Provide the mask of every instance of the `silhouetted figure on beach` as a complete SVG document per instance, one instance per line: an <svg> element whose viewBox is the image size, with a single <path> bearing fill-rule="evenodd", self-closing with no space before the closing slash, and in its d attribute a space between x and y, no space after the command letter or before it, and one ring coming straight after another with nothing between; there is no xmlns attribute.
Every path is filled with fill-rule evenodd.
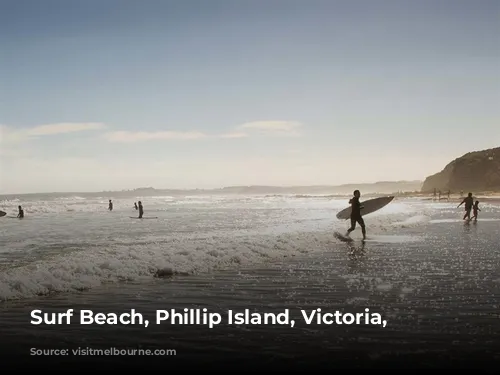
<svg viewBox="0 0 500 375"><path fill-rule="evenodd" d="M137 211L138 209L138 207L136 202L134 202L134 207Z"/></svg>
<svg viewBox="0 0 500 375"><path fill-rule="evenodd" d="M354 231L356 227L356 223L360 223L359 224L362 230L363 239L366 239L366 230L364 220L362 217L361 212L362 206L359 200L360 196L360 190L355 190L353 194L353 198L350 199L349 204L351 204L351 214L350 218L351 222L351 227L347 231L347 237L353 231Z"/></svg>
<svg viewBox="0 0 500 375"><path fill-rule="evenodd" d="M450 199L450 194L451 194L450 190L448 190L447 195L448 202Z"/></svg>
<svg viewBox="0 0 500 375"><path fill-rule="evenodd" d="M109 211L112 211L113 209L113 205L112 200L109 200L109 206L108 207Z"/></svg>
<svg viewBox="0 0 500 375"><path fill-rule="evenodd" d="M18 208L18 212L19 212L17 216L17 218L24 218L24 209L23 211L22 206L19 205Z"/></svg>
<svg viewBox="0 0 500 375"><path fill-rule="evenodd" d="M478 212L481 211L478 206L479 206L479 202L480 201L476 200L474 205L473 208L473 217L472 216L471 220L474 219L476 222L478 217Z"/></svg>
<svg viewBox="0 0 500 375"><path fill-rule="evenodd" d="M139 218L142 218L144 213L142 203L141 201L138 202Z"/></svg>
<svg viewBox="0 0 500 375"><path fill-rule="evenodd" d="M463 220L466 220L467 217L470 221L471 219L470 214L473 207L474 201L472 195L473 194L469 192L467 197L463 199L463 201L456 207L458 208L463 204L465 204L465 210L466 212L463 218Z"/></svg>

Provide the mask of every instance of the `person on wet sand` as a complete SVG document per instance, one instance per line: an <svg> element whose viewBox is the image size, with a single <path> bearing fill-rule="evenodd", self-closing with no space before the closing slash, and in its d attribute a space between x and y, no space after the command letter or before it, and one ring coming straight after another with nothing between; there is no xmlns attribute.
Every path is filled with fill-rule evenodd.
<svg viewBox="0 0 500 375"><path fill-rule="evenodd" d="M142 218L144 213L142 203L141 201L138 202L139 218Z"/></svg>
<svg viewBox="0 0 500 375"><path fill-rule="evenodd" d="M463 220L467 220L465 219L471 220L470 214L473 207L474 202L471 191L469 192L467 197L463 199L463 201L456 207L458 208L463 204L465 204L465 210L466 212L463 218Z"/></svg>
<svg viewBox="0 0 500 375"><path fill-rule="evenodd" d="M19 214L18 212L17 218L24 218L24 209L23 211L22 206L19 205L18 208Z"/></svg>
<svg viewBox="0 0 500 375"><path fill-rule="evenodd" d="M351 217L350 215L351 223L351 227L347 231L346 236L349 236L351 232L355 230L357 222L360 226L362 231L364 241L366 238L366 230L364 220L362 217L361 212L362 206L359 200L360 196L360 190L355 190L353 194L353 198L350 199L349 204L351 204Z"/></svg>
<svg viewBox="0 0 500 375"><path fill-rule="evenodd" d="M473 208L473 217L472 216L471 220L474 219L476 221L477 221L478 215L478 211L481 211L478 206L480 201L476 200L474 205Z"/></svg>

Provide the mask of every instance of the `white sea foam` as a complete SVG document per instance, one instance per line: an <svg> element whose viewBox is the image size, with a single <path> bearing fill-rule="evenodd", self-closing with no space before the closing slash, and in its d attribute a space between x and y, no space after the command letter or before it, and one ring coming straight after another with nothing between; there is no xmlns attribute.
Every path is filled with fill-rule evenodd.
<svg viewBox="0 0 500 375"><path fill-rule="evenodd" d="M51 259L38 261L0 273L0 300L15 299L53 292L73 291L95 287L110 282L139 279L143 277L161 276L188 273L210 272L219 269L264 262L276 259L321 250L321 242L316 234L291 234L274 237L267 236L256 237L209 238L196 240L172 240L163 244L150 244L130 246L116 246L105 249L95 249L59 255Z"/></svg>

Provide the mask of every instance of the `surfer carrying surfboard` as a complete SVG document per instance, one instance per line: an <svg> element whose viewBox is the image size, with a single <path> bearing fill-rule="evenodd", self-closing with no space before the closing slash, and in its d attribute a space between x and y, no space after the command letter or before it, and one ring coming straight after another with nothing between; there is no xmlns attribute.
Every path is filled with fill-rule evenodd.
<svg viewBox="0 0 500 375"><path fill-rule="evenodd" d="M350 217L351 223L351 227L347 231L346 236L349 236L351 232L355 230L357 222L360 226L362 231L364 241L366 238L366 230L364 220L362 217L361 212L362 206L359 200L361 195L359 190L355 190L353 193L354 197L350 199L349 204L351 204L351 213Z"/></svg>

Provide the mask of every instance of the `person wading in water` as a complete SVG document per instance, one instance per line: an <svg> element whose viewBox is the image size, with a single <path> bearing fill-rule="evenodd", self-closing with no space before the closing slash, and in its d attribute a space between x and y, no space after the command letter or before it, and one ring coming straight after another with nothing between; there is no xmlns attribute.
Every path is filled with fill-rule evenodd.
<svg viewBox="0 0 500 375"><path fill-rule="evenodd" d="M469 192L468 196L465 198L464 199L457 207L458 208L463 204L465 204L465 210L466 212L463 218L463 220L467 220L465 219L471 220L470 214L474 204L474 200L471 192Z"/></svg>

